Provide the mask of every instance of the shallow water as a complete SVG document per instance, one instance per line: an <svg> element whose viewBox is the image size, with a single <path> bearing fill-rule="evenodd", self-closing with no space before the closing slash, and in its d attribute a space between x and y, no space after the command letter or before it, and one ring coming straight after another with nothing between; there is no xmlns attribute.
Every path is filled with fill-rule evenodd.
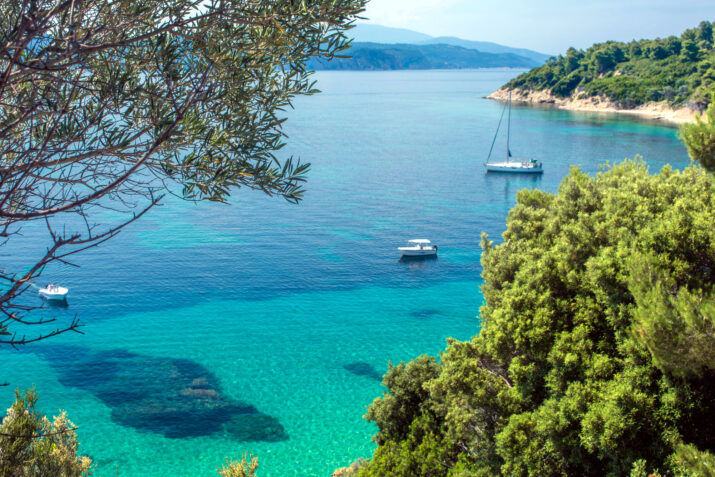
<svg viewBox="0 0 715 477"><path fill-rule="evenodd" d="M79 427L81 450L94 458L100 475L144 476L213 475L226 457L250 452L259 457L261 476L327 476L335 468L372 454L374 427L361 419L366 407L382 390L379 379L389 363L443 350L447 336L465 340L479 331L479 242L481 231L498 240L517 190L530 186L554 191L572 164L594 174L600 164L641 154L654 172L667 163L683 168L689 160L673 129L637 119L517 107L512 112L512 153L535 156L544 162L545 173L540 178L484 174L483 165L502 106L482 98L519 72L513 71L410 71L402 72L322 72L316 76L323 94L298 100L285 129L290 136L285 152L314 163L303 204L296 206L249 191L237 191L231 205L183 203L172 199L103 246L76 258L81 268L52 266L44 276L71 289L68 308L50 308L41 312L67 321L77 314L84 324L84 335L66 335L23 351L1 350L2 378L13 385L0 389L0 402L10 404L13 388L37 384L41 407L50 414L62 407ZM425 262L400 262L395 250L405 239L425 237L439 244L439 259ZM45 242L29 233L21 251L0 257L9 266L40 252ZM494 150L504 151L503 137Z"/></svg>

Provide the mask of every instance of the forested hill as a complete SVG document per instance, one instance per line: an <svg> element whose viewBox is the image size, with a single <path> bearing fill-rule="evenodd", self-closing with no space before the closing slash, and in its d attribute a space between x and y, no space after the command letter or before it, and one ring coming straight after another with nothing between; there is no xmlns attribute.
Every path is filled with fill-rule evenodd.
<svg viewBox="0 0 715 477"><path fill-rule="evenodd" d="M487 53L468 48L444 44L417 45L413 44L387 44L364 42L355 42L348 51L344 53L349 58L336 58L329 61L322 59L312 59L308 66L312 69L319 70L387 70L410 69L451 69L504 67L517 68L530 68L540 63L533 59L511 53Z"/></svg>
<svg viewBox="0 0 715 477"><path fill-rule="evenodd" d="M584 51L571 48L563 55L550 59L547 63L513 79L504 88L521 92L546 91L556 98L584 99L590 97L600 97L610 101L619 107L629 109L646 103L666 101L671 107L689 107L701 110L709 103L711 95L715 92L715 52L713 48L713 23L704 20L698 27L686 30L680 37L673 36L662 39L631 41L626 43L612 41L596 44Z"/></svg>

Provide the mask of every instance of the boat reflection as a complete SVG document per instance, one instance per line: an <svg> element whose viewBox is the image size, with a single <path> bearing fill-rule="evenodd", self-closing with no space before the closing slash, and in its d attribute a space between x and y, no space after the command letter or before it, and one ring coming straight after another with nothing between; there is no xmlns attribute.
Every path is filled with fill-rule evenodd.
<svg viewBox="0 0 715 477"><path fill-rule="evenodd" d="M69 306L68 300L65 298L66 299L58 300L48 300L44 299L44 305L52 308L68 308Z"/></svg>
<svg viewBox="0 0 715 477"><path fill-rule="evenodd" d="M409 270L420 270L424 269L432 264L438 260L438 255L428 255L426 256L402 256L397 262L401 264L406 264Z"/></svg>

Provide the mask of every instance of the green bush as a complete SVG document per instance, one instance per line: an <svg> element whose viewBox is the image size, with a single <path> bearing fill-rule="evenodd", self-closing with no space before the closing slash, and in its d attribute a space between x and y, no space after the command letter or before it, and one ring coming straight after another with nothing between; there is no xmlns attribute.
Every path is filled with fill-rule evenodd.
<svg viewBox="0 0 715 477"><path fill-rule="evenodd" d="M77 455L79 445L73 424L63 412L52 421L35 410L38 397L33 389L22 394L16 390L16 400L9 409L0 426L0 477L29 476L77 477L91 474L92 461L87 457Z"/></svg>
<svg viewBox="0 0 715 477"><path fill-rule="evenodd" d="M224 466L220 469L218 469L218 474L222 477L257 477L256 472L258 468L258 458L251 456L247 458L245 454L240 461L234 459L230 460L227 458Z"/></svg>
<svg viewBox="0 0 715 477"><path fill-rule="evenodd" d="M693 123L684 124L680 130L680 134L684 141L688 150L689 155L693 160L698 161L708 170L715 172L715 102L714 100L707 109L704 120L699 115ZM715 93L713 93L713 99L715 100Z"/></svg>
<svg viewBox="0 0 715 477"><path fill-rule="evenodd" d="M711 353L715 346L715 180L701 168L693 165L680 172L667 167L653 176L642 161L636 160L609 167L593 178L573 168L555 195L537 190L519 191L515 208L509 213L503 244L495 245L484 237L482 331L469 342L451 340L439 363L426 357L390 369L385 381L389 392L372 404L366 417L378 424L377 449L360 476L596 475L698 475L696 469L711 465L715 448L715 368Z"/></svg>

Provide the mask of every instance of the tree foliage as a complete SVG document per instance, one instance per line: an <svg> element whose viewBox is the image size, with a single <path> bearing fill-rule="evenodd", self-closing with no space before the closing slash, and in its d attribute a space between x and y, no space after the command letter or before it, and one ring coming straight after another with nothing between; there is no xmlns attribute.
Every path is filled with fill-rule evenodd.
<svg viewBox="0 0 715 477"><path fill-rule="evenodd" d="M222 477L257 477L256 472L259 466L258 462L258 458L251 456L247 458L245 454L240 461L234 459L232 460L226 459L225 465L220 469L218 469L218 474Z"/></svg>
<svg viewBox="0 0 715 477"><path fill-rule="evenodd" d="M625 108L630 108L649 102L666 101L673 106L688 105L701 110L709 103L711 95L715 92L715 53L713 49L712 24L704 20L697 28L687 30L679 37L673 36L663 39L633 41L628 43L612 41L596 44L584 51L570 48L565 55L560 55L543 65L519 76L507 83L506 87L510 89L533 90L549 90L557 97L603 96Z"/></svg>
<svg viewBox="0 0 715 477"><path fill-rule="evenodd" d="M73 424L63 412L52 421L35 410L37 395L33 389L22 394L16 390L16 400L9 409L0 426L0 477L38 476L77 477L91 474L92 460L77 454L79 445Z"/></svg>
<svg viewBox="0 0 715 477"><path fill-rule="evenodd" d="M681 172L666 166L658 175L651 175L642 161L634 160L607 168L593 178L573 168L555 195L537 190L520 190L515 208L509 214L503 243L497 246L483 237L483 292L487 304L481 309L482 331L469 342L452 340L438 363L426 357L390 369L384 380L389 392L372 404L366 417L378 424L377 450L359 475L430 476L543 475L692 475L712 464L715 447L715 311L715 180L701 168L692 165Z"/></svg>
<svg viewBox="0 0 715 477"><path fill-rule="evenodd" d="M0 273L0 343L18 345L42 338L38 336L27 337L11 328L38 323L21 317L30 307L19 298L47 265L111 238L125 225L139 217L168 191L190 200L225 201L233 189L244 187L283 197L292 202L300 200L308 165L275 156L283 144L283 113L295 96L316 92L305 64L314 56L333 57L349 45L344 33L361 10L365 0L147 0L31 1L0 2L0 246L10 250L20 239L21 228L35 221L46 226L49 245L37 251L37 260ZM122 220L108 224L101 208L127 213ZM76 321L66 329L77 329Z"/></svg>
<svg viewBox="0 0 715 477"><path fill-rule="evenodd" d="M705 120L700 116L696 116L694 123L688 123L683 125L680 130L680 134L687 148L689 154L692 159L698 161L707 169L712 172L715 172L715 101L712 101L705 112ZM715 98L715 93L712 97Z"/></svg>

